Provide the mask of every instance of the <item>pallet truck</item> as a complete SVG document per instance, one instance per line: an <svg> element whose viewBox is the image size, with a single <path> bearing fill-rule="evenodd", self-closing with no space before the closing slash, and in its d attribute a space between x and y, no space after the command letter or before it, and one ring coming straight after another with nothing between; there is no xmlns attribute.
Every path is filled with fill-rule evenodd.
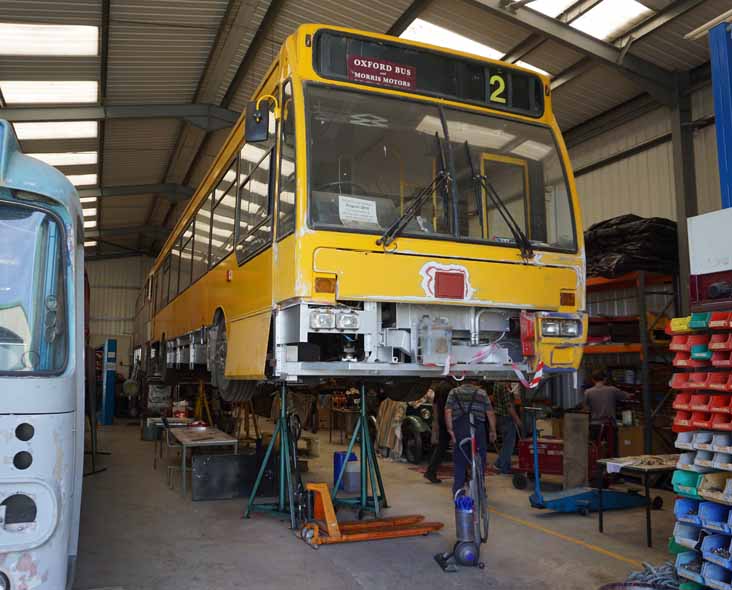
<svg viewBox="0 0 732 590"><path fill-rule="evenodd" d="M443 523L433 522L425 522L425 517L421 515L398 516L369 520L345 522L338 522L334 505L327 483L306 483L305 488L311 499L308 503L312 511L300 532L300 537L313 548L317 550L320 545L407 537L425 535L443 528Z"/></svg>

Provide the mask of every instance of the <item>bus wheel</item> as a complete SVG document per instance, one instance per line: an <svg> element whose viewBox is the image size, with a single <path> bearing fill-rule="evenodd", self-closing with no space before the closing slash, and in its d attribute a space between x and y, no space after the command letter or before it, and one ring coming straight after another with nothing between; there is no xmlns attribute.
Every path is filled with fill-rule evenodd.
<svg viewBox="0 0 732 590"><path fill-rule="evenodd" d="M227 402L248 401L253 397L256 387L256 382L234 380L230 379L225 376L225 369L227 353L227 342L226 325L223 316L220 316L217 322L216 337L214 351L214 365L212 373L212 379L213 385L217 388L222 399Z"/></svg>

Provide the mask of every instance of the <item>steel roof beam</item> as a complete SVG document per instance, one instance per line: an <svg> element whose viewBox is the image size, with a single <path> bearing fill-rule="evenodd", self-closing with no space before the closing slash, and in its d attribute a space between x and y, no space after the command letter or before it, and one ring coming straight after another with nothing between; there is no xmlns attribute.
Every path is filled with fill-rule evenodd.
<svg viewBox="0 0 732 590"><path fill-rule="evenodd" d="M615 45L602 41L579 31L564 23L523 6L512 6L508 0L470 0L473 4L491 12L517 25L530 28L534 32L541 34L584 54L591 59L611 66L638 83L658 100L666 104L674 104L675 79L671 72L639 57L624 52Z"/></svg>
<svg viewBox="0 0 732 590"><path fill-rule="evenodd" d="M105 237L116 236L135 236L142 234L163 239L167 237L170 232L165 227L150 225L135 225L112 228L104 228L102 231ZM94 240L100 237L100 231L98 227L91 229L85 230L84 235L85 240Z"/></svg>
<svg viewBox="0 0 732 590"><path fill-rule="evenodd" d="M148 194L159 194L165 196L167 199L175 202L188 199L193 195L194 191L191 187L169 183L164 184L123 185L117 186L107 186L76 189L80 197L95 197L100 198L143 195Z"/></svg>
<svg viewBox="0 0 732 590"><path fill-rule="evenodd" d="M636 42L650 34L704 2L704 0L678 0L666 8L638 25L612 43L620 51L620 55L627 58L627 53L625 53L632 43ZM593 62L592 57L587 57L560 73L552 82L552 89L555 90L574 79L589 69Z"/></svg>
<svg viewBox="0 0 732 590"><path fill-rule="evenodd" d="M7 107L3 109L2 116L10 122L38 122L90 120L153 118L177 118L189 121L192 125L208 130L215 130L235 125L240 113L214 105L192 103L194 104L154 105L83 106L33 107Z"/></svg>

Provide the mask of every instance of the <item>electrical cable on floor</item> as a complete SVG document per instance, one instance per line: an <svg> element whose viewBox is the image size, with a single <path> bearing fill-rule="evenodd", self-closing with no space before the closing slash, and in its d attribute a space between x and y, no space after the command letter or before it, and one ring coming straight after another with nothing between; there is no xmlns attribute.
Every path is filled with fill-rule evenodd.
<svg viewBox="0 0 732 590"><path fill-rule="evenodd" d="M632 583L641 583L649 585L660 590L679 590L679 580L676 574L673 562L669 561L659 566L655 567L647 563L643 563L644 571L632 572L625 582Z"/></svg>

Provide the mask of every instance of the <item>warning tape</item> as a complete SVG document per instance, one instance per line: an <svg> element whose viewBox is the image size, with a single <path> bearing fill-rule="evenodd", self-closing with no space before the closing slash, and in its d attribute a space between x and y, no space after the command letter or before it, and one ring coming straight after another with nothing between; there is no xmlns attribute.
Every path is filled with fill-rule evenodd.
<svg viewBox="0 0 732 590"><path fill-rule="evenodd" d="M537 369L531 381L528 381L522 371L518 367L515 363L511 366L514 372L520 382L525 388L529 389L533 389L539 386L543 377L544 364L542 360L537 366Z"/></svg>

